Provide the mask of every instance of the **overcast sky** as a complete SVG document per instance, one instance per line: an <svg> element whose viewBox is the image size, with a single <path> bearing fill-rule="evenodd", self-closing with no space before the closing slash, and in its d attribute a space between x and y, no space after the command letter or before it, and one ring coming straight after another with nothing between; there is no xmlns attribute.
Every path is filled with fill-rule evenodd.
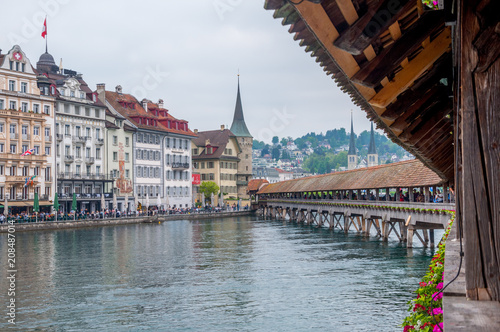
<svg viewBox="0 0 500 332"><path fill-rule="evenodd" d="M108 90L114 90L116 85L122 85L124 92L133 94L140 99L145 97L156 102L161 98L173 116L188 120L191 129L208 130L219 128L221 124L231 125L236 98L238 70L245 121L254 138L269 142L273 135L298 137L312 131L318 133L344 126L349 132L351 108L354 116L354 131L358 134L364 130L369 130L370 124L364 112L354 105L315 61L293 37L278 19L273 18L273 11L264 10L262 0L193 0L189 1L125 0L25 0L9 2L7 16L5 10L0 23L0 47L5 54L15 44L19 44L34 66L45 49L45 42L41 35L43 20L47 16L49 50L58 65L62 57L63 67L82 73L85 80L94 91L97 83L105 83Z"/></svg>

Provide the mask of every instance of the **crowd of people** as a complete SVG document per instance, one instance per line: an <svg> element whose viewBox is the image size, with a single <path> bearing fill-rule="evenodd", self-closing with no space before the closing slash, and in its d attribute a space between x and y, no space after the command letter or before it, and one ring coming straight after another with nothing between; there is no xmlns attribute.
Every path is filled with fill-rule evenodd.
<svg viewBox="0 0 500 332"><path fill-rule="evenodd" d="M75 220L79 221L112 218L138 217L145 216L164 215L181 214L204 213L208 213L231 212L244 210L245 212L249 209L248 205L240 209L239 205L235 204L226 204L223 206L213 206L209 204L204 207L199 207L183 208L175 207L164 209L159 209L156 207L150 207L149 209L140 211L121 211L117 209L106 209L99 211L93 211L83 210L79 212L73 211L73 210L67 213L60 211L57 216L54 214L42 212L38 213L39 214L33 213L22 212L5 216L4 214L0 214L0 223L3 223L13 219L15 223L34 222L65 221Z"/></svg>

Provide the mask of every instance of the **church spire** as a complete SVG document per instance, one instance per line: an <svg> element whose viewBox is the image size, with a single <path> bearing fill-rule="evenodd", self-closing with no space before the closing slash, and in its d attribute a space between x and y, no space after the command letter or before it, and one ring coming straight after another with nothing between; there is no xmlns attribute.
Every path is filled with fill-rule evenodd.
<svg viewBox="0 0 500 332"><path fill-rule="evenodd" d="M369 143L368 154L377 154L375 143L374 134L373 123L372 121L371 126L370 141Z"/></svg>
<svg viewBox="0 0 500 332"><path fill-rule="evenodd" d="M235 136L242 137L252 137L245 123L244 119L242 106L240 94L239 79L239 73L238 76L238 81L237 96L236 103L233 120L230 130Z"/></svg>
<svg viewBox="0 0 500 332"><path fill-rule="evenodd" d="M351 113L351 127L350 138L348 155L356 155L355 139L353 127L353 121L352 110Z"/></svg>

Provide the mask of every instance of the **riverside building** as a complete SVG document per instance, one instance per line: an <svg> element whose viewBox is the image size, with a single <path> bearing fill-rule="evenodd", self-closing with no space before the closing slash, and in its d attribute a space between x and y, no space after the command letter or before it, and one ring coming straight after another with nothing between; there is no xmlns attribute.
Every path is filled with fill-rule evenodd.
<svg viewBox="0 0 500 332"><path fill-rule="evenodd" d="M97 99L97 94L92 91L79 73L58 67L49 53L44 52L37 63L37 72L48 79L41 84L56 95L55 150L56 160L57 188L62 211L67 212L71 211L73 197L75 193L77 202L77 212L84 211L92 212L111 207L113 182L114 178L105 172L104 159L106 155L105 134L105 115L106 107ZM105 198L103 207L102 202L103 194Z"/></svg>
<svg viewBox="0 0 500 332"><path fill-rule="evenodd" d="M38 194L41 211L49 212L55 190L54 148L52 139L54 135L54 107L55 99L49 87L37 87L37 74L33 69L30 61L19 46L15 45L10 51L3 55L0 49L0 200L3 206L0 210L6 215L8 211L13 214L32 211L35 193ZM21 155L29 150L31 154Z"/></svg>
<svg viewBox="0 0 500 332"><path fill-rule="evenodd" d="M101 85L97 91L112 112L117 112L130 122L136 130L133 136L133 155L132 160L134 167L133 176L134 192L139 202L144 207L160 206L164 208L168 206L172 208L185 208L192 206L191 163L191 140L196 136L188 127L188 121L174 118L165 107L161 98L156 104L146 98L139 102L133 95L123 93L121 87L117 86L115 91L105 91L105 85Z"/></svg>

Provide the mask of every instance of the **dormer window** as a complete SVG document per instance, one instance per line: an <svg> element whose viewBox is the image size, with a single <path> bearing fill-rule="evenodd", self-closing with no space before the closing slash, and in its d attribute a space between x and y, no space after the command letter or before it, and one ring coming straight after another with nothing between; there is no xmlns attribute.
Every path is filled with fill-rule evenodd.
<svg viewBox="0 0 500 332"><path fill-rule="evenodd" d="M75 97L75 91L73 90L70 91L70 96L73 97Z"/></svg>
<svg viewBox="0 0 500 332"><path fill-rule="evenodd" d="M92 98L93 102L97 102L97 96L94 92L94 94L92 94Z"/></svg>
<svg viewBox="0 0 500 332"><path fill-rule="evenodd" d="M85 93L84 92L80 92L80 97L81 99L85 99Z"/></svg>

